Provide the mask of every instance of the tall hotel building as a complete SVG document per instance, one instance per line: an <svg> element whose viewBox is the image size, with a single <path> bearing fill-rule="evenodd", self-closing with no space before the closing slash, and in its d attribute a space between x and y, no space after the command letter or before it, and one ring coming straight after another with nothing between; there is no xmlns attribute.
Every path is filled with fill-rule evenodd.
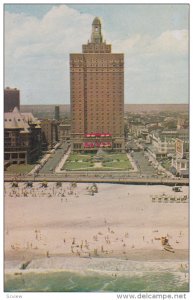
<svg viewBox="0 0 193 300"><path fill-rule="evenodd" d="M102 148L119 151L124 150L124 54L111 53L111 45L107 44L103 39L101 31L101 23L100 19L96 17L92 24L91 42L82 46L82 53L76 54L70 54L70 81L71 103L71 113L72 127L71 131L72 143L72 151L90 151Z"/></svg>

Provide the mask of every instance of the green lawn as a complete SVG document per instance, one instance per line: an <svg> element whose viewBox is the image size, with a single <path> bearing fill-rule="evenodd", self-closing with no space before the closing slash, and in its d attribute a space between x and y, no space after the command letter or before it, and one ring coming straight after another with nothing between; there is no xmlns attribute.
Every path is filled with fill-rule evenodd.
<svg viewBox="0 0 193 300"><path fill-rule="evenodd" d="M128 161L128 158L126 154L122 153L118 154L120 153L116 154L115 152L115 154L111 154L108 156L114 160L121 160Z"/></svg>
<svg viewBox="0 0 193 300"><path fill-rule="evenodd" d="M122 153L105 153L102 155L102 159L100 161L102 164L101 168L97 165L95 165L95 156L96 154L91 153L93 154L88 153L90 154L71 154L68 158L62 169L69 170L98 170L109 170L109 171L114 169L125 170L131 169L132 167L128 158L126 154Z"/></svg>
<svg viewBox="0 0 193 300"><path fill-rule="evenodd" d="M87 168L92 167L91 163L89 162L78 162L80 161L76 162L73 161L65 163L65 167L63 167L63 169L70 170L86 169Z"/></svg>
<svg viewBox="0 0 193 300"><path fill-rule="evenodd" d="M103 163L103 166L106 167L116 168L125 169L127 170L132 168L132 167L129 160L125 161L127 160L123 161L119 161L107 162Z"/></svg>
<svg viewBox="0 0 193 300"><path fill-rule="evenodd" d="M26 174L30 172L35 166L35 163L34 165L32 164L14 164L10 165L6 170L5 173L8 174Z"/></svg>

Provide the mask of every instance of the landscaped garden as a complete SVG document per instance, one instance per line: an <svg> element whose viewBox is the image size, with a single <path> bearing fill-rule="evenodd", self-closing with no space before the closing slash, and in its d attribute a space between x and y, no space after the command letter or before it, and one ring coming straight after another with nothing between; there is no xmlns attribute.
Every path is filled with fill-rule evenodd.
<svg viewBox="0 0 193 300"><path fill-rule="evenodd" d="M66 161L62 169L65 170L71 171L76 170L97 171L110 170L108 171L115 170L128 170L132 169L131 163L130 162L126 154L124 153L116 153L102 152L104 153L100 153L76 154L70 154L70 155Z"/></svg>

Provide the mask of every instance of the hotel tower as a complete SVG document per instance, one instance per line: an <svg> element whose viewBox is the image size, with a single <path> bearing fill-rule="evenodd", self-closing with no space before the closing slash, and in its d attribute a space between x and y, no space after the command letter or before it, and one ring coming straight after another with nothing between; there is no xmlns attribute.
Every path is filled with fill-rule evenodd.
<svg viewBox="0 0 193 300"><path fill-rule="evenodd" d="M101 28L101 21L97 16L93 21L92 26L91 41L82 46L82 53L74 54L70 54L70 85L71 107L71 124L72 150L81 152L88 151L95 151L101 148L111 150L120 151L124 150L124 54L111 53L111 45L106 43L103 39Z"/></svg>

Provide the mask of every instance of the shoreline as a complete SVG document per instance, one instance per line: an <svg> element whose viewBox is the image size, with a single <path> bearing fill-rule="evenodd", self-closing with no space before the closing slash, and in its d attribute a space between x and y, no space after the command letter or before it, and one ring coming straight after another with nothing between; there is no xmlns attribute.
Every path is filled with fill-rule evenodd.
<svg viewBox="0 0 193 300"><path fill-rule="evenodd" d="M147 285L149 291L163 292L167 286L167 291L175 292L173 291L184 292L189 291L189 268L187 260L181 259L165 259L153 261L141 260L133 260L129 259L108 257L109 258L97 257L88 258L55 256L48 258L41 258L33 260L24 270L18 268L18 262L14 262L6 268L4 274L5 291L35 292L52 291L59 292L78 292L82 291L89 292L119 292L126 292L147 291Z"/></svg>
<svg viewBox="0 0 193 300"><path fill-rule="evenodd" d="M12 253L7 252L4 263L6 271L6 264L16 263L21 264L27 261L47 260L45 261L56 259L70 259L74 260L95 259L109 259L126 260L140 262L162 262L189 261L189 251L184 249L177 249L174 253L168 252L164 250L157 250L137 249L135 250L130 250L124 255L120 253L115 254L103 255L102 254L95 256L75 256L69 253L65 255L61 253L55 254L50 254L49 258L44 255L43 253L39 253L35 255L32 253L28 253L21 251L16 254L12 255ZM24 257L25 254L25 259Z"/></svg>
<svg viewBox="0 0 193 300"><path fill-rule="evenodd" d="M41 257L31 260L25 269L22 269L21 266L23 262L20 260L5 261L4 266L5 275L20 275L28 273L66 272L79 273L85 274L94 272L101 273L107 273L115 272L120 275L123 275L135 273L153 272L157 273L162 272L173 272L188 273L188 259L186 256L186 251L179 251L178 255L172 258L166 257L161 257L160 252L161 251L157 251L156 255L150 259L146 256L151 254L156 251L151 251L151 253L145 253L146 257L132 255L127 257L91 257L87 258L83 257L61 256L52 256L49 258ZM143 251L140 251L139 255Z"/></svg>

